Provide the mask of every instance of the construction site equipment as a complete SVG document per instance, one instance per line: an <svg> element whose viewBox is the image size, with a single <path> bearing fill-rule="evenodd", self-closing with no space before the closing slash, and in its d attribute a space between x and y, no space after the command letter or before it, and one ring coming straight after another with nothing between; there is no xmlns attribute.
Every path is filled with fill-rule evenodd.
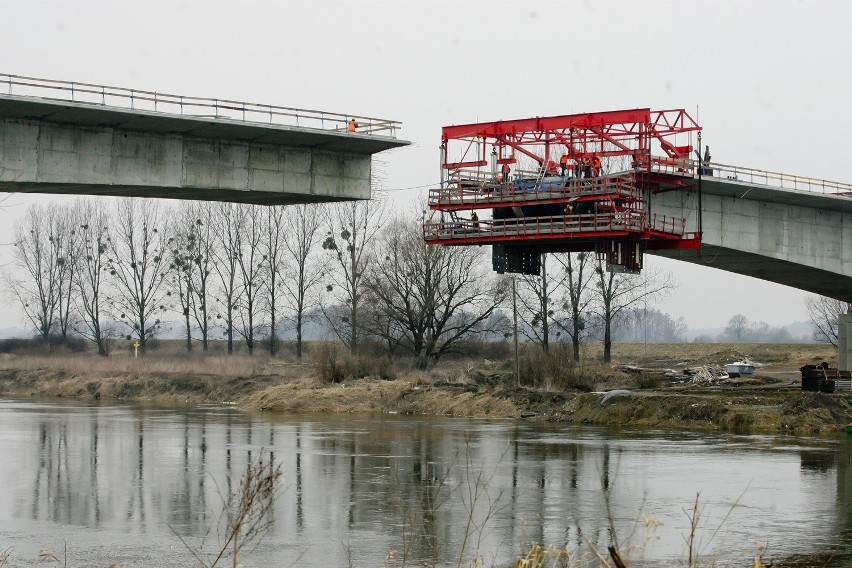
<svg viewBox="0 0 852 568"><path fill-rule="evenodd" d="M652 209L652 196L658 192L693 186L704 172L700 164L689 157L695 150L691 136L696 133L700 146L700 127L684 109L655 111L645 108L492 122L444 127L441 134L441 186L429 192L429 206L433 213L423 228L426 243L440 245L493 245L492 264L496 272L539 274L542 252L593 252L613 271L638 272L642 267L643 252L649 250L700 247L700 232L687 232L685 219L656 215ZM463 217L462 210L491 210L491 219L480 213L477 220Z"/></svg>

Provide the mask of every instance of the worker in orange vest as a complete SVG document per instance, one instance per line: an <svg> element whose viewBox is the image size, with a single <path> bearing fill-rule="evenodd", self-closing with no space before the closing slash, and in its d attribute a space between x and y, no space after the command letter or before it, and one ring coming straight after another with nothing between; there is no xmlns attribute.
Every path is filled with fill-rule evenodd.
<svg viewBox="0 0 852 568"><path fill-rule="evenodd" d="M592 165L593 173L594 177L599 177L601 172L601 160L596 154L592 159Z"/></svg>
<svg viewBox="0 0 852 568"><path fill-rule="evenodd" d="M502 181L503 183L507 183L509 181L510 167L507 163L503 163L501 169L502 177Z"/></svg>
<svg viewBox="0 0 852 568"><path fill-rule="evenodd" d="M358 126L358 125L354 118L351 118L347 125L347 131L350 132L355 132Z"/></svg>
<svg viewBox="0 0 852 568"><path fill-rule="evenodd" d="M565 176L568 162L568 156L567 152L564 152L561 157L560 160L561 176Z"/></svg>

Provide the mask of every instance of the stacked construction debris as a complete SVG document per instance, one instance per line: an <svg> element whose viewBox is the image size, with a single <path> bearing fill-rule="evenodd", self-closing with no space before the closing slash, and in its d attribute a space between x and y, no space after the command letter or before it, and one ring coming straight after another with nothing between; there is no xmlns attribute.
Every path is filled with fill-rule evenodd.
<svg viewBox="0 0 852 568"><path fill-rule="evenodd" d="M848 391L852 390L852 371L843 371L831 366L825 361L817 365L806 365L800 368L802 380L802 390L817 392L832 393L836 391Z"/></svg>

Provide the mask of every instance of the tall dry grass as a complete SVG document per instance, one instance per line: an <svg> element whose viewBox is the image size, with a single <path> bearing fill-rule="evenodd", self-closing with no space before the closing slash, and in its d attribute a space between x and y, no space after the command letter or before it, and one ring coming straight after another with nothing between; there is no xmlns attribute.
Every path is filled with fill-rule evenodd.
<svg viewBox="0 0 852 568"><path fill-rule="evenodd" d="M309 372L309 362L295 359L274 358L264 355L251 356L244 354L227 355L223 354L186 354L182 355L151 353L137 357L129 354L119 353L104 358L87 352L86 354L65 354L60 356L42 355L5 355L0 358L0 369L36 370L49 369L81 374L182 374L211 375L225 377L238 377L264 375L290 375L299 370L304 374Z"/></svg>

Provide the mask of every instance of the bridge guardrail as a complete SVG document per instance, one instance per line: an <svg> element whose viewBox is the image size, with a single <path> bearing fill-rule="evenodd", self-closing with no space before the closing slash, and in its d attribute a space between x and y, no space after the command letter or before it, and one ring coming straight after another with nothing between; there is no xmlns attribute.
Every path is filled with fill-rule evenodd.
<svg viewBox="0 0 852 568"><path fill-rule="evenodd" d="M713 177L718 177L772 187L852 197L852 184L831 181L822 179L771 172L755 169L716 163L712 163L705 168L713 171Z"/></svg>
<svg viewBox="0 0 852 568"><path fill-rule="evenodd" d="M402 124L397 121L363 116L229 100L186 96L134 89L69 81L50 80L16 75L0 74L0 82L9 96L24 96L91 104L108 107L158 112L183 116L236 120L243 122L269 124L346 132L348 122L353 119L358 123L357 134L378 134L395 138Z"/></svg>
<svg viewBox="0 0 852 568"><path fill-rule="evenodd" d="M698 178L698 167L704 167L704 179L727 179L735 181L740 181L755 185L799 191L805 191L845 197L852 197L852 184L802 176L772 172L751 168L711 162L702 165L696 160L691 159L675 161L668 159L660 158L653 161L652 170L661 172Z"/></svg>

